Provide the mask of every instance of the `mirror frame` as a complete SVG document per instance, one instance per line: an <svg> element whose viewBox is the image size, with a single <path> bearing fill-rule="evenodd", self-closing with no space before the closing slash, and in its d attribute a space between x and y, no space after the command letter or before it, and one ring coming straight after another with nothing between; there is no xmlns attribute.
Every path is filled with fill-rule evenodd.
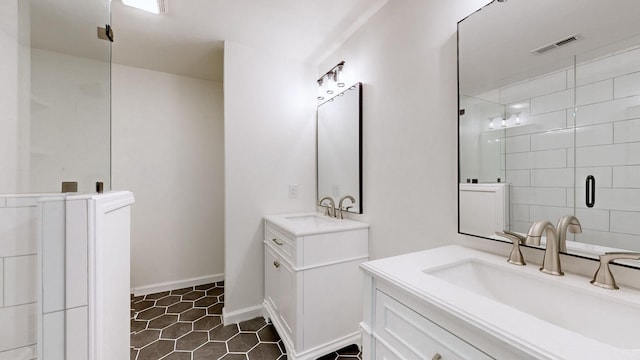
<svg viewBox="0 0 640 360"><path fill-rule="evenodd" d="M317 109L321 106L332 101L341 94L351 90L354 86L358 92L358 156L358 189L357 200L359 203L359 211L342 211L345 212L355 214L363 214L363 131L363 85L360 81L345 88L345 90L337 94L333 97L321 103L319 103L316 109L316 205L318 206L327 207L323 205L319 205L320 195L319 190L319 179L320 175L319 160L319 113ZM333 199L337 202L335 205L337 208L339 199Z"/></svg>

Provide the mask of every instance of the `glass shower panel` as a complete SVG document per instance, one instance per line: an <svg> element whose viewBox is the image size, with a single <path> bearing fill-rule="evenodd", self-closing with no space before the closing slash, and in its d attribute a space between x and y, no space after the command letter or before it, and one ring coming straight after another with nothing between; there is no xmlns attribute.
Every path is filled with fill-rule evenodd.
<svg viewBox="0 0 640 360"><path fill-rule="evenodd" d="M493 183L505 180L505 166L504 159L505 147L504 143L506 126L505 107L494 101L474 96L460 95L459 137L460 183L476 181L480 183ZM505 120L505 126L502 125Z"/></svg>
<svg viewBox="0 0 640 360"><path fill-rule="evenodd" d="M31 0L31 80L30 187L30 192L59 192L63 181L78 182L78 192L94 192L98 181L104 182L104 189L110 189L110 42L96 38L97 28L109 23L109 0L67 0L63 1L43 0Z"/></svg>
<svg viewBox="0 0 640 360"><path fill-rule="evenodd" d="M576 91L576 146L575 150L576 182L575 186L576 214L582 223L583 233L576 237L579 241L617 249L640 251L640 231L637 225L640 221L640 36L636 35L612 42L605 47L595 49L578 57L575 75Z"/></svg>
<svg viewBox="0 0 640 360"><path fill-rule="evenodd" d="M14 360L88 358L88 342L83 342L82 336L66 337L71 329L84 337L88 333L87 306L80 306L72 290L75 284L70 276L69 264L78 265L78 258L70 252L65 221L68 204L66 195L61 194L61 181L78 181L78 192L94 192L96 181L103 181L107 190L110 186L110 43L96 38L96 27L109 23L110 0L7 0L0 4L0 134L0 325L0 359Z"/></svg>

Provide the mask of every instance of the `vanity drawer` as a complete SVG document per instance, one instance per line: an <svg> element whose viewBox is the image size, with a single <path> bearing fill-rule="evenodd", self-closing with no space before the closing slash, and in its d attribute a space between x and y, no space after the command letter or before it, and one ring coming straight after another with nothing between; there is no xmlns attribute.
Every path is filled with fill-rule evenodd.
<svg viewBox="0 0 640 360"><path fill-rule="evenodd" d="M385 353L390 351L403 359L413 359L417 360L432 359L437 353L444 359L450 360L459 359L493 359L487 355L441 327L377 289L376 296L376 312L375 337L383 342L386 348ZM376 354L376 359L389 358L383 354Z"/></svg>
<svg viewBox="0 0 640 360"><path fill-rule="evenodd" d="M271 247L276 250L279 255L286 261L290 263L291 265L296 266L296 255L295 257L296 245L295 238L289 235L278 227L265 220L265 242Z"/></svg>

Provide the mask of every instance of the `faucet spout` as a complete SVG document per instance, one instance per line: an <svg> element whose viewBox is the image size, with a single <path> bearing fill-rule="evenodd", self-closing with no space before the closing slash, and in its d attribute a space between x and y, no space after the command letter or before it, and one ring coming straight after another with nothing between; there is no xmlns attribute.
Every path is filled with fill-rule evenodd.
<svg viewBox="0 0 640 360"><path fill-rule="evenodd" d="M561 217L558 221L557 226L557 232L559 244L559 252L567 252L566 244L567 232L568 231L574 234L582 233L581 225L579 221L575 216L571 215L566 215Z"/></svg>
<svg viewBox="0 0 640 360"><path fill-rule="evenodd" d="M339 200L339 204L336 210L339 212L336 214L336 218L343 219L343 205L344 200L350 200L352 205L356 202L355 198L353 196L349 195L345 195ZM344 210L349 211L347 210L353 206L347 206Z"/></svg>
<svg viewBox="0 0 640 360"><path fill-rule="evenodd" d="M564 275L561 269L559 253L559 241L555 227L548 221L536 221L529 230L526 239L526 243L532 243L539 246L543 231L546 236L546 247L543 259L543 264L539 271L549 274L559 276Z"/></svg>
<svg viewBox="0 0 640 360"><path fill-rule="evenodd" d="M324 196L326 197L321 198L318 203L318 206L325 206L327 205L323 205L323 203L326 199L329 202L330 206L327 206L325 215L331 217L336 217L336 209L334 199L328 196Z"/></svg>

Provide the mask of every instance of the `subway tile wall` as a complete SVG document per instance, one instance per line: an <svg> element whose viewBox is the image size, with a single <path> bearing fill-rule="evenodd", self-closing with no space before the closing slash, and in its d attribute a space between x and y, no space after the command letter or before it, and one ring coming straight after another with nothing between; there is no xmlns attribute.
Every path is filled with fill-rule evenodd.
<svg viewBox="0 0 640 360"><path fill-rule="evenodd" d="M51 359L86 360L88 353L88 308L87 229L86 224L87 210L86 201L67 201L62 194L40 195L26 195L0 195L0 325L0 360L47 360ZM66 227L68 206L73 213L75 222ZM42 320L42 326L37 325Z"/></svg>
<svg viewBox="0 0 640 360"><path fill-rule="evenodd" d="M38 294L37 283L37 234L38 214L37 199L32 197L18 199L13 197L3 196L0 200L0 325L0 360L9 359L15 360L32 359L36 357L37 327L38 308L37 303Z"/></svg>
<svg viewBox="0 0 640 360"><path fill-rule="evenodd" d="M640 47L620 52L578 65L576 69L570 68L498 89L499 103L508 105L527 104L520 115L521 125L508 124L504 139L505 170L507 181L512 184L511 226L514 231L526 232L533 221L544 219L555 221L562 215L572 213L575 201L576 214L582 223L584 232L576 236L576 240L619 248L640 251L640 156ZM595 175L597 188L595 205L592 209L585 206L585 179L587 175ZM577 106L574 120L574 99Z"/></svg>

